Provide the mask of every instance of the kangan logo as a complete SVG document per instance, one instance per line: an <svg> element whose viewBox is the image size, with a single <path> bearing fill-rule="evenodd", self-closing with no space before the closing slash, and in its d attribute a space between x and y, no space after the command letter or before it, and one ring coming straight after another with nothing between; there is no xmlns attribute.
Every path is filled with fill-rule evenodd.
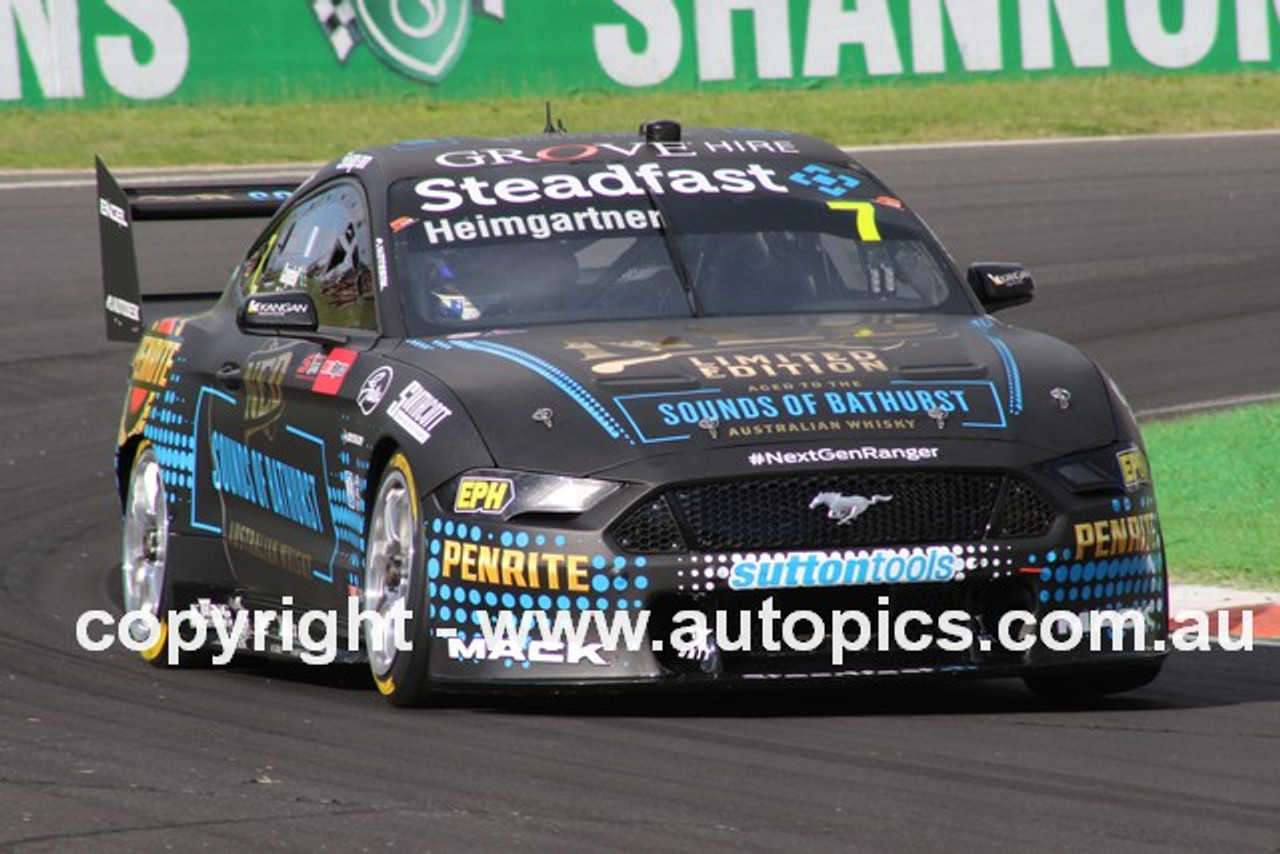
<svg viewBox="0 0 1280 854"><path fill-rule="evenodd" d="M384 63L402 74L434 84L443 81L462 54L469 35L473 5L477 13L501 20L505 18L505 0L310 0L314 13L325 31L339 61L344 64L360 42L366 42Z"/></svg>
<svg viewBox="0 0 1280 854"><path fill-rule="evenodd" d="M811 501L809 508L814 509L824 505L828 507L827 518L838 520L838 524L843 525L851 523L864 513L874 504L887 502L892 500L892 496L882 495L874 495L869 498L858 496L845 496L839 493L831 492L820 493Z"/></svg>

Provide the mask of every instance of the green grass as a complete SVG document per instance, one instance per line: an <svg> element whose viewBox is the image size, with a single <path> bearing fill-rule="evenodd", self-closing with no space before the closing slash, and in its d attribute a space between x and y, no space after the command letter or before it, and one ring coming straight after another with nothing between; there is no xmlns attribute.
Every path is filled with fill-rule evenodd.
<svg viewBox="0 0 1280 854"><path fill-rule="evenodd" d="M1079 78L923 84L899 83L857 88L655 95L585 94L555 99L555 111L571 130L628 130L647 118L672 117L690 125L774 127L805 131L844 145L1265 129L1280 128L1280 73L1199 76L1142 76L1102 75ZM216 163L237 164L328 160L354 147L397 140L460 135L502 135L541 131L544 122L542 102L531 98L461 102L432 98L425 89L423 97L344 100L299 105L278 104L128 105L96 109L0 107L0 168L87 167L97 151L114 167Z"/></svg>
<svg viewBox="0 0 1280 854"><path fill-rule="evenodd" d="M1175 580L1203 583L1226 583L1251 589L1280 590L1280 441L1280 404L1267 404L1167 421L1148 422L1143 428L1156 488L1170 571Z"/></svg>

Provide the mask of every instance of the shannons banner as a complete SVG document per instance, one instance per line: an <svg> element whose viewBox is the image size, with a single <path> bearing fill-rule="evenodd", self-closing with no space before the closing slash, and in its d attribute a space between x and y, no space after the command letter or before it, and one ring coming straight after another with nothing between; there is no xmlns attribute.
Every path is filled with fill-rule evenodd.
<svg viewBox="0 0 1280 854"><path fill-rule="evenodd" d="M14 105L97 105L136 100L276 102L421 91L447 98L535 95L549 97L588 90L705 90L859 85L903 79L966 79L1123 72L1274 70L1280 63L1280 0L0 0L0 103Z"/></svg>

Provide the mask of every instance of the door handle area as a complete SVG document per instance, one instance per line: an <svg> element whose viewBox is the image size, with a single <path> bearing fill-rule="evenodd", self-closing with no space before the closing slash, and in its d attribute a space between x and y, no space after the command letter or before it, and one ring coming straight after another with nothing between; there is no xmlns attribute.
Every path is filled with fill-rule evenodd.
<svg viewBox="0 0 1280 854"><path fill-rule="evenodd" d="M216 371L215 377L222 386L230 391L239 391L243 385L243 373L240 365L231 362L227 362Z"/></svg>

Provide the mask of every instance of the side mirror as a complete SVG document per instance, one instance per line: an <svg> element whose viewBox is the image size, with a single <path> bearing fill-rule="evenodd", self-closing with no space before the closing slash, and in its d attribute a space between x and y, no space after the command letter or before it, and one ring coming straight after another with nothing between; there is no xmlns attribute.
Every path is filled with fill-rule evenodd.
<svg viewBox="0 0 1280 854"><path fill-rule="evenodd" d="M241 305L237 318L238 327L245 332L268 333L313 333L319 328L318 313L314 302L309 292L296 290L283 292L254 295L250 297Z"/></svg>
<svg viewBox="0 0 1280 854"><path fill-rule="evenodd" d="M1030 302L1034 294L1034 283L1030 272L1020 264L993 262L981 262L971 265L968 271L968 281L969 285L987 311L992 312Z"/></svg>

